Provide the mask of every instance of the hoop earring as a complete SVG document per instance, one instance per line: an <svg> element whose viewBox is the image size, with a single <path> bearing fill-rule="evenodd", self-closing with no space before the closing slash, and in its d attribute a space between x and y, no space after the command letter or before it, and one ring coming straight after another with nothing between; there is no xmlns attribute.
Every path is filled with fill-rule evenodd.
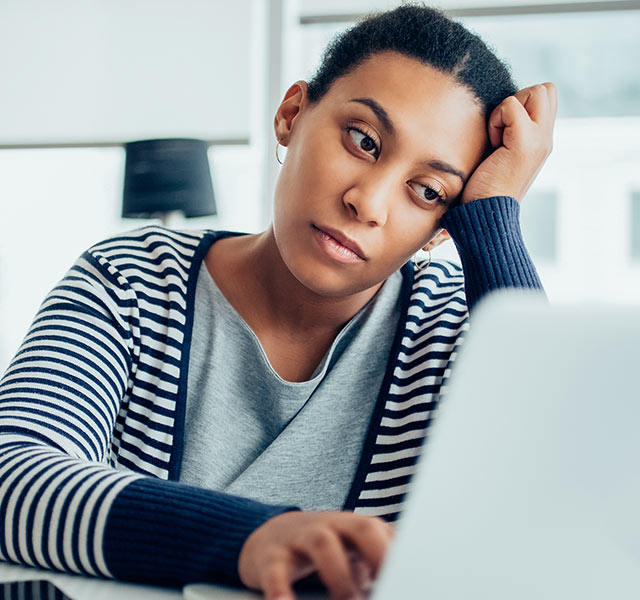
<svg viewBox="0 0 640 600"><path fill-rule="evenodd" d="M277 162L281 165L283 165L283 161L280 159L279 154L280 141L278 139L275 150L276 158Z"/></svg>
<svg viewBox="0 0 640 600"><path fill-rule="evenodd" d="M428 258L427 260L422 262L421 264L417 262L413 262L415 267L417 272L421 272L425 270L430 266L432 258L431 255L431 250L427 250L428 254Z"/></svg>

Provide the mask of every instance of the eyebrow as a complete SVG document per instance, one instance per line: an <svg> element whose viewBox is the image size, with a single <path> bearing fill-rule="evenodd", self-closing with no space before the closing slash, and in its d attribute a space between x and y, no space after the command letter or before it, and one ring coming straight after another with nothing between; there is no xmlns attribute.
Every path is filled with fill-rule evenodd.
<svg viewBox="0 0 640 600"><path fill-rule="evenodd" d="M357 102L367 106L372 110L389 134L395 137L395 128L388 114L380 104L372 98L366 97L350 99L350 102ZM436 170L454 175L461 179L462 183L466 183L467 176L447 162L435 159L423 162L423 164Z"/></svg>

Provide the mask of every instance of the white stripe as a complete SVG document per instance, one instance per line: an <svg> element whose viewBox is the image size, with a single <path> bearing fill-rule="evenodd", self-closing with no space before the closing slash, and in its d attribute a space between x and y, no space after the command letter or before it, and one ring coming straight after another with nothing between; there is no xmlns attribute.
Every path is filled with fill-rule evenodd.
<svg viewBox="0 0 640 600"><path fill-rule="evenodd" d="M108 568L103 550L104 533L108 515L114 500L120 492L129 484L143 476L131 474L132 475L119 476L117 480L113 483L111 488L101 504L98 512L95 529L93 536L94 555L100 574L106 577L114 577Z"/></svg>
<svg viewBox="0 0 640 600"><path fill-rule="evenodd" d="M22 427L34 433L40 433L43 437L64 448L72 455L90 460L101 460L101 456L96 455L96 452L85 439L78 436L74 429L69 426L69 421L61 422L39 415L33 415L11 410L2 412L0 422L5 427ZM78 426L85 432L98 448L99 453L101 449L100 441L95 439L94 432ZM63 432L51 430L54 425ZM35 422L31 419L36 419L40 422Z"/></svg>
<svg viewBox="0 0 640 600"><path fill-rule="evenodd" d="M124 448L120 448L118 454L118 459L125 459L135 464L137 468L147 474L152 474L161 479L166 480L168 479L168 469L147 462L130 452ZM121 467L122 469L126 469L125 467Z"/></svg>
<svg viewBox="0 0 640 600"><path fill-rule="evenodd" d="M399 477L409 476L414 474L415 470L415 465L411 466L400 467L389 471L373 472L368 473L365 481L368 482L381 481L385 481Z"/></svg>
<svg viewBox="0 0 640 600"><path fill-rule="evenodd" d="M17 507L19 511L18 515L13 515L13 519L18 521L18 546L22 555L27 563L33 566L37 564L44 565L44 559L40 551L41 534L42 532L34 521L34 526L33 531L27 531L27 517L35 496L42 486L44 481L56 471L56 467L60 468L59 461L60 456L49 456L39 466L32 470L27 474L23 473L20 484L16 488L21 490L28 485L29 489L24 499L21 507ZM29 537L33 540L34 552L33 560L30 556L27 550L27 543Z"/></svg>
<svg viewBox="0 0 640 600"><path fill-rule="evenodd" d="M387 463L408 458L412 458L420 455L422 451L421 447L416 448L409 448L387 453L378 453L373 455L371 463L374 464Z"/></svg>
<svg viewBox="0 0 640 600"><path fill-rule="evenodd" d="M163 354L169 358L173 358L174 360L179 361L181 357L181 353L179 349L172 346L165 345L152 338L145 336L144 347L140 352L140 356L150 356L151 351L157 351Z"/></svg>
<svg viewBox="0 0 640 600"><path fill-rule="evenodd" d="M35 452L25 450L3 465L1 472L8 473L2 477L3 483L0 487L0 498L6 498L9 487L17 480L16 490L21 491L27 483L25 480L25 474L29 472L40 459L43 453L39 447ZM12 537L14 520L17 501L17 497L15 491L10 496L6 508L4 526L4 544L6 551L6 558L17 563L18 559L14 546ZM25 461L17 468L17 462ZM26 453L28 458L24 461L25 455Z"/></svg>
<svg viewBox="0 0 640 600"><path fill-rule="evenodd" d="M175 411L176 404L175 400L171 400L157 396L153 391L142 388L135 388L133 390L138 397L142 399L149 399L153 401L154 407L165 409L171 412ZM149 413L149 409L141 405L139 407L139 414L145 415Z"/></svg>
<svg viewBox="0 0 640 600"><path fill-rule="evenodd" d="M146 328L159 335L163 336L167 336L180 344L182 344L184 337L184 333L175 327L163 325L149 319L144 322ZM147 345L153 338L147 334L141 334L141 346L143 347Z"/></svg>
<svg viewBox="0 0 640 600"><path fill-rule="evenodd" d="M127 429L139 431L145 434L149 437L159 442L171 445L174 437L171 433L156 431L133 419L129 419L126 423Z"/></svg>
<svg viewBox="0 0 640 600"><path fill-rule="evenodd" d="M186 317L182 312L178 312L175 308L163 307L153 304L140 297L137 301L141 311L145 311L152 314L157 317L161 318L170 319L183 325L186 323Z"/></svg>
<svg viewBox="0 0 640 600"><path fill-rule="evenodd" d="M406 424L411 423L417 422L424 421L431 415L431 411L424 412L420 412L407 415L401 418L392 419L394 418L384 417L381 421L381 426L394 428L395 427L400 427Z"/></svg>
<svg viewBox="0 0 640 600"><path fill-rule="evenodd" d="M44 518L47 509L52 500L53 494L62 480L64 480L69 474L70 459L65 459L58 456L59 460L55 466L50 467L47 476L55 475L43 492L36 507L34 515L34 526L33 530L34 550L37 563L47 568L51 568L51 564L45 560L43 549L45 545L48 547L50 543L50 537L55 537L55 532L49 526L49 521L45 522Z"/></svg>
<svg viewBox="0 0 640 600"><path fill-rule="evenodd" d="M164 462L168 463L170 459L171 455L168 453L152 447L142 441L129 432L129 424L126 422L121 438L121 442L125 442L144 451L149 458L155 458Z"/></svg>
<svg viewBox="0 0 640 600"><path fill-rule="evenodd" d="M80 504L86 500L85 506L80 517L80 526L78 529L78 556L80 563L77 567L80 571L84 571L92 575L97 575L90 563L87 546L92 543L91 534L93 533L88 531L88 522L91 511L95 504L95 497L93 492L90 492L90 488L97 482L102 481L102 488L109 484L110 475L104 468L100 468L87 478L76 491L70 504L69 503L68 513L76 517L79 510ZM71 536L65 536L63 548L64 555L69 564L73 559L73 548L71 542ZM70 526L70 522L67 520L67 527L70 532L74 531L74 527ZM93 502L88 501L93 497ZM71 523L75 523L75 519Z"/></svg>
<svg viewBox="0 0 640 600"><path fill-rule="evenodd" d="M177 384L162 380L159 375L151 374L143 370L138 369L136 377L138 381L146 382L151 384L155 387L157 391L163 391L171 395L177 394L178 390Z"/></svg>
<svg viewBox="0 0 640 600"><path fill-rule="evenodd" d="M402 494L407 492L411 486L408 484L403 484L405 485L396 486L380 490L363 490L359 497L360 500L375 499L384 498Z"/></svg>
<svg viewBox="0 0 640 600"><path fill-rule="evenodd" d="M354 512L361 515L370 516L377 516L388 515L394 513L401 512L404 506L404 502L391 505L382 506L378 507L357 507Z"/></svg>
<svg viewBox="0 0 640 600"><path fill-rule="evenodd" d="M406 441L423 438L426 434L425 429L410 431L397 435L378 435L376 439L376 443L382 445L391 445L400 443Z"/></svg>
<svg viewBox="0 0 640 600"><path fill-rule="evenodd" d="M111 430L111 424L116 417L115 398L101 398L102 402L88 402L84 396L89 394L88 390L80 387L78 383L70 381L66 383L64 378L58 375L53 375L49 373L46 379L42 379L35 382L30 382L31 391L27 393L20 391L14 391L14 388L24 387L24 383L16 380L20 375L13 375L7 379L6 397L26 399L31 398L40 398L38 393L49 392L46 397L52 404L60 400L50 395L52 393L59 395L63 394L73 399L76 403L85 408L102 426L102 431L97 423L93 426L95 433ZM73 390L63 390L55 383L62 383ZM105 414L104 408L111 409L111 414ZM3 383L3 390L2 397L5 398L5 388ZM88 415L84 417L90 422ZM66 418L71 421L71 416Z"/></svg>

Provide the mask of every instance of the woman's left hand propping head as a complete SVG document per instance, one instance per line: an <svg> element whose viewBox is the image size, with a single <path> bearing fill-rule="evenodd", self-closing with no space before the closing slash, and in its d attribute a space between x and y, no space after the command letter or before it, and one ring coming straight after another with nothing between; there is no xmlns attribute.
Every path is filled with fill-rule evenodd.
<svg viewBox="0 0 640 600"><path fill-rule="evenodd" d="M525 88L508 97L495 108L489 118L488 133L493 150L479 165L468 180L462 193L462 203L477 199L494 196L511 196L520 202L552 150L553 130L557 109L557 93L555 85L551 83L544 83Z"/></svg>

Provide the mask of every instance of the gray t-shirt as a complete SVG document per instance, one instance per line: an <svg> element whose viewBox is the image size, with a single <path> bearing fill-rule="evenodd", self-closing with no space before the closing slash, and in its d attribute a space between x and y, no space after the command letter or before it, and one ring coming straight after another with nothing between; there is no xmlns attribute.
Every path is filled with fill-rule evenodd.
<svg viewBox="0 0 640 600"><path fill-rule="evenodd" d="M275 504L294 504L305 510L340 510L346 500L357 467L368 426L383 379L400 314L401 273L397 272L390 277L370 302L345 325L310 379L302 382L286 382L273 370L257 336L224 297L203 263L197 282L193 331L189 365L184 444L180 481L186 483Z"/></svg>

